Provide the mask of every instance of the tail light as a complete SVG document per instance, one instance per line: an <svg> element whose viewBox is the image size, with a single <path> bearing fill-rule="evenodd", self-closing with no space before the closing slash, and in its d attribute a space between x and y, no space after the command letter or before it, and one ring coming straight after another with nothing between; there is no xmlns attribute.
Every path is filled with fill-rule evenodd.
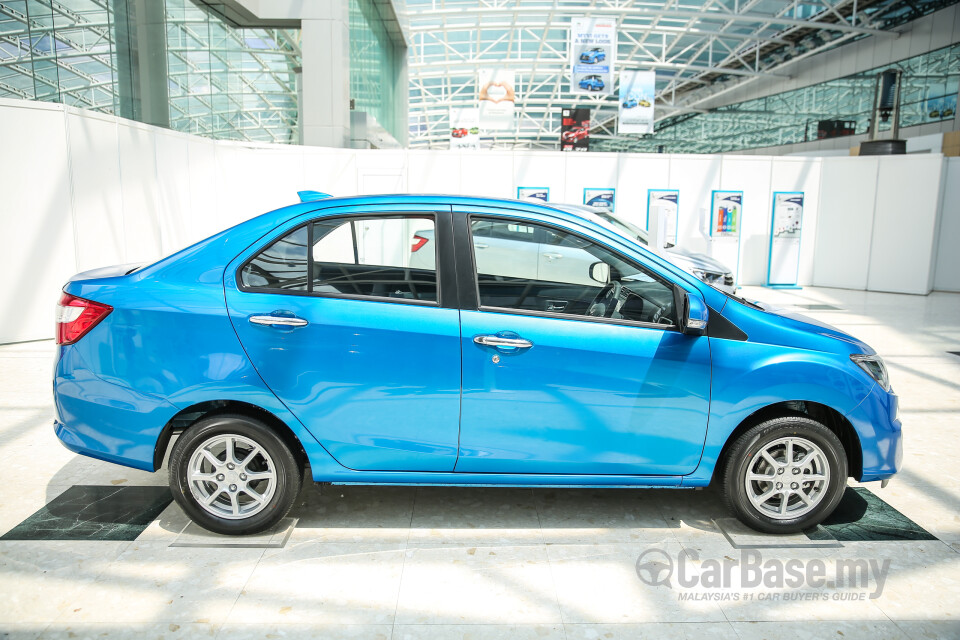
<svg viewBox="0 0 960 640"><path fill-rule="evenodd" d="M428 239L418 235L413 235L413 242L411 248L411 252L416 252L424 246L428 241Z"/></svg>
<svg viewBox="0 0 960 640"><path fill-rule="evenodd" d="M56 313L57 335L57 344L62 345L72 344L81 338L95 326L114 309L110 306L95 302L63 293L58 303Z"/></svg>

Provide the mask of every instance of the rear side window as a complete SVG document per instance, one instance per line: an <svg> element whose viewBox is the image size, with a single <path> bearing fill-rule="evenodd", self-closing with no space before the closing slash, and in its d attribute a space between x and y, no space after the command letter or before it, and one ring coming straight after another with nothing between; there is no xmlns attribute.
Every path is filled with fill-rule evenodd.
<svg viewBox="0 0 960 640"><path fill-rule="evenodd" d="M308 291L308 225L299 228L276 241L258 254L243 267L241 275L241 282L244 287L259 289L295 291Z"/></svg>
<svg viewBox="0 0 960 640"><path fill-rule="evenodd" d="M437 302L436 249L434 219L428 216L384 216L328 219L316 221L297 229L266 248L242 267L240 280L244 289L280 291L299 291L336 296L390 298L429 302Z"/></svg>

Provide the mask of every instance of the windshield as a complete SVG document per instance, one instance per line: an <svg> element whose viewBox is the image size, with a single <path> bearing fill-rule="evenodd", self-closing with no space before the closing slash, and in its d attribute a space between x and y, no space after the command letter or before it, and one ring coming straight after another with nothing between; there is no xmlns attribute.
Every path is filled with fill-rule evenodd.
<svg viewBox="0 0 960 640"><path fill-rule="evenodd" d="M616 228L621 233L631 238L639 240L643 245L648 245L648 236L647 231L640 228L625 220L620 219L611 213L600 211L595 211L596 215Z"/></svg>

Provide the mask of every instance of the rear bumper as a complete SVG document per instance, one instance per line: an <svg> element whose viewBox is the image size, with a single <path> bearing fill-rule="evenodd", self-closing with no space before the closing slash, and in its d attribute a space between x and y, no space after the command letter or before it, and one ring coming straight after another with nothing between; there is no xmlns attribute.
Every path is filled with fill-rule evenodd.
<svg viewBox="0 0 960 640"><path fill-rule="evenodd" d="M77 350L70 346L62 346L54 374L55 433L63 445L71 451L102 460L154 472L154 452L162 429L179 410L167 401L98 377L85 366Z"/></svg>
<svg viewBox="0 0 960 640"><path fill-rule="evenodd" d="M862 456L862 473L859 481L865 482L889 479L899 471L902 465L903 451L902 426L898 418L898 397L892 393L888 393L875 384L870 393L859 406L852 411L847 416L860 437Z"/></svg>

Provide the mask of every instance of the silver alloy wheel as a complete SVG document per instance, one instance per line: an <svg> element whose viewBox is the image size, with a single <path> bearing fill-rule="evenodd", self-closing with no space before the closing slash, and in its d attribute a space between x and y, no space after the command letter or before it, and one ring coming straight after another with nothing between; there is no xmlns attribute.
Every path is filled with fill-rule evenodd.
<svg viewBox="0 0 960 640"><path fill-rule="evenodd" d="M249 438L234 434L226 434L212 437L199 446L191 456L188 468L188 481L191 493L199 505L208 512L218 517L228 519L241 519L251 517L265 508L273 497L277 484L277 472L274 462L265 449Z"/></svg>
<svg viewBox="0 0 960 640"><path fill-rule="evenodd" d="M772 441L759 451L748 468L744 480L747 495L753 507L763 515L780 520L797 518L811 511L822 501L827 492L830 479L830 469L824 452L810 440L798 437L787 437Z"/></svg>

